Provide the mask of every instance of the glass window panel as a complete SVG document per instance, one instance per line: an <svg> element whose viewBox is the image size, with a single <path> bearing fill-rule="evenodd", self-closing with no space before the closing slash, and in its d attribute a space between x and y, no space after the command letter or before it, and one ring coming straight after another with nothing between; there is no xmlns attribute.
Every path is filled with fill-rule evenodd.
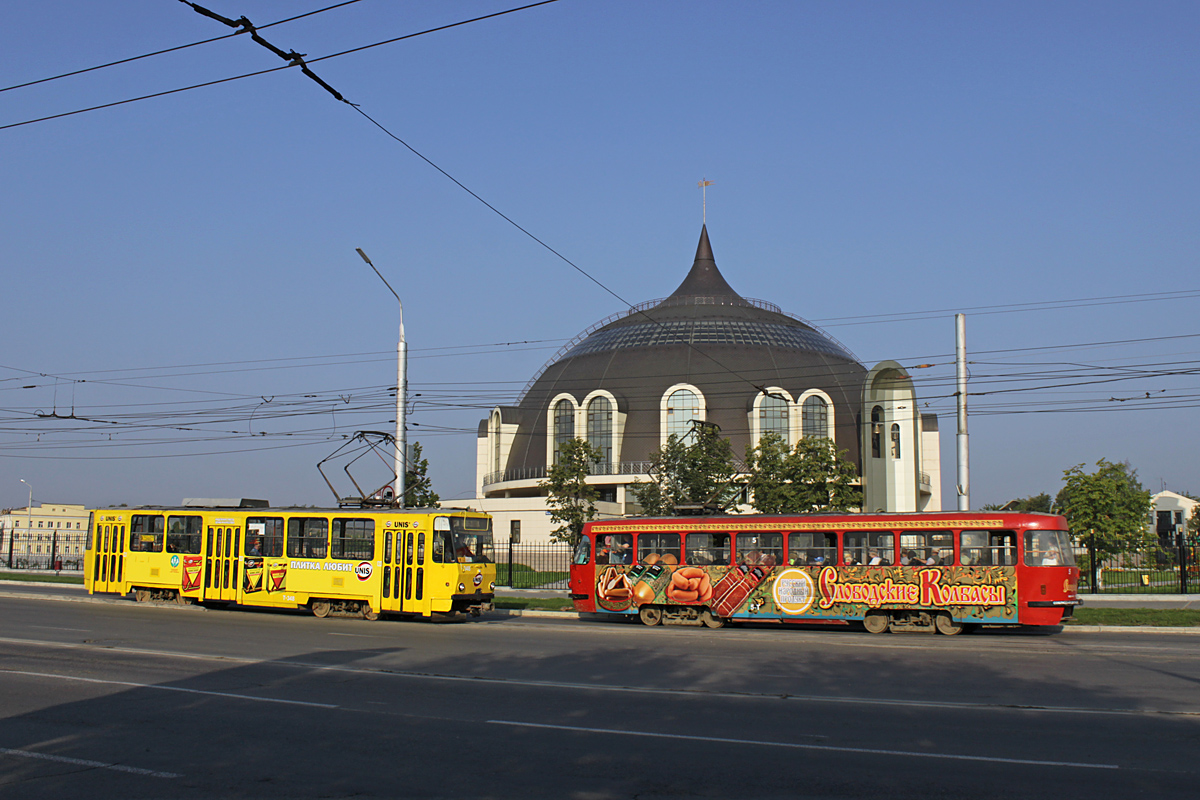
<svg viewBox="0 0 1200 800"><path fill-rule="evenodd" d="M789 442L789 417L788 412L789 404L783 397L768 395L762 397L759 401L759 429L760 437L770 433L776 434L785 442Z"/></svg>
<svg viewBox="0 0 1200 800"><path fill-rule="evenodd" d="M731 547L731 536L727 533L689 533L686 537L686 559L689 564L700 565L726 565L730 563Z"/></svg>
<svg viewBox="0 0 1200 800"><path fill-rule="evenodd" d="M588 403L587 412L587 439L589 443L600 451L601 456L598 463L607 464L612 463L612 406L607 397L595 397Z"/></svg>
<svg viewBox="0 0 1200 800"><path fill-rule="evenodd" d="M687 389L681 389L674 392L669 396L667 404L667 437L674 435L687 444L691 444L694 437L692 432L693 428L692 420L699 419L699 400L697 394Z"/></svg>
<svg viewBox="0 0 1200 800"><path fill-rule="evenodd" d="M821 437L825 438L829 437L828 424L828 405L822 397L814 395L806 398L802 406L802 434L805 438L814 437Z"/></svg>
<svg viewBox="0 0 1200 800"><path fill-rule="evenodd" d="M836 534L830 533L791 532L788 536L788 555L789 563L794 566L832 566L838 563Z"/></svg>
<svg viewBox="0 0 1200 800"><path fill-rule="evenodd" d="M680 564L680 533L643 533L638 535L637 555L639 563L646 564L661 563L668 564Z"/></svg>
<svg viewBox="0 0 1200 800"><path fill-rule="evenodd" d="M755 532L753 533L738 533L736 539L736 556L738 563L750 565L774 566L783 562L783 533L763 533Z"/></svg>

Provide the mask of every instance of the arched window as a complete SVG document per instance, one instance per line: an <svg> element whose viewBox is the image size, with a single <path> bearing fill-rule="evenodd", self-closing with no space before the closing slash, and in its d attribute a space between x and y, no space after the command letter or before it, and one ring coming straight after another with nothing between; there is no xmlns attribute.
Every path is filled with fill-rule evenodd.
<svg viewBox="0 0 1200 800"><path fill-rule="evenodd" d="M901 448L900 427L897 423L893 423L890 430L891 442L891 454L894 459L901 459Z"/></svg>
<svg viewBox="0 0 1200 800"><path fill-rule="evenodd" d="M668 397L666 412L666 432L667 436L675 435L687 444L691 444L694 437L692 433L692 420L700 418L699 412L700 408L699 399L695 392L687 389L678 389Z"/></svg>
<svg viewBox="0 0 1200 800"><path fill-rule="evenodd" d="M802 437L820 437L829 438L828 418L829 412L828 405L824 398L813 394L804 400L801 411L802 431Z"/></svg>
<svg viewBox="0 0 1200 800"><path fill-rule="evenodd" d="M607 397L595 397L587 405L587 441L601 452L599 464L610 464L612 460L612 405Z"/></svg>
<svg viewBox="0 0 1200 800"><path fill-rule="evenodd" d="M873 458L882 458L882 435L883 431L882 416L882 408L879 406L873 406L871 413L871 449Z"/></svg>
<svg viewBox="0 0 1200 800"><path fill-rule="evenodd" d="M769 394L762 397L759 402L759 438L769 433L775 433L782 439L785 444L789 444L789 405L786 399L777 395Z"/></svg>
<svg viewBox="0 0 1200 800"><path fill-rule="evenodd" d="M564 399L559 401L554 408L554 438L553 463L559 463L561 446L575 437L574 427L575 417L575 411L574 404L568 400Z"/></svg>

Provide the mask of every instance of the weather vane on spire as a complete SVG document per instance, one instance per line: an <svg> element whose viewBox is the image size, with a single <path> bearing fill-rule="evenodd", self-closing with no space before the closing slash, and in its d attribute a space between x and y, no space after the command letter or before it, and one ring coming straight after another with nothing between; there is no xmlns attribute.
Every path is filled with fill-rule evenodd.
<svg viewBox="0 0 1200 800"><path fill-rule="evenodd" d="M697 185L702 189L702 216L703 224L706 224L706 187L713 185L713 182L703 178Z"/></svg>

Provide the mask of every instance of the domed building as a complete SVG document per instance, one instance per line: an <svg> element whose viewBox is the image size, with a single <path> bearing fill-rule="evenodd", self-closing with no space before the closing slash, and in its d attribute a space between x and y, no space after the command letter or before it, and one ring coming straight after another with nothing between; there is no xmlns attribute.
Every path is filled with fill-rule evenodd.
<svg viewBox="0 0 1200 800"><path fill-rule="evenodd" d="M812 325L768 302L742 297L727 283L716 264L706 228L702 229L692 268L668 298L646 302L591 326L565 345L529 382L516 405L496 407L478 428L476 504L495 515L497 535L502 538L512 519L520 520L525 541L544 539L552 528L539 484L544 479L561 443L574 438L586 439L604 455L589 479L601 492L600 513L617 516L640 512L628 488L634 481L649 481L650 458L674 434L685 438L698 424L716 424L740 458L765 433L775 432L793 444L801 437L831 437L861 475L866 508L893 511L939 510L937 417L919 414L911 380L901 365L886 361L868 371L846 347Z"/></svg>

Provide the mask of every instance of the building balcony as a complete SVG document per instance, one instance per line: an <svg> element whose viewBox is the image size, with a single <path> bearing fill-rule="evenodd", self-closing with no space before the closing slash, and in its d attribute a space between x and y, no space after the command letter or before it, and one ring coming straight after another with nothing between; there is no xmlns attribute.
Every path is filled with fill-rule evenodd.
<svg viewBox="0 0 1200 800"><path fill-rule="evenodd" d="M485 490L492 486L504 483L544 480L547 476L548 468L543 466L510 469L489 473L484 476L483 483ZM631 461L629 462L599 462L589 466L589 475L598 477L627 475L632 476L648 474L652 461Z"/></svg>

